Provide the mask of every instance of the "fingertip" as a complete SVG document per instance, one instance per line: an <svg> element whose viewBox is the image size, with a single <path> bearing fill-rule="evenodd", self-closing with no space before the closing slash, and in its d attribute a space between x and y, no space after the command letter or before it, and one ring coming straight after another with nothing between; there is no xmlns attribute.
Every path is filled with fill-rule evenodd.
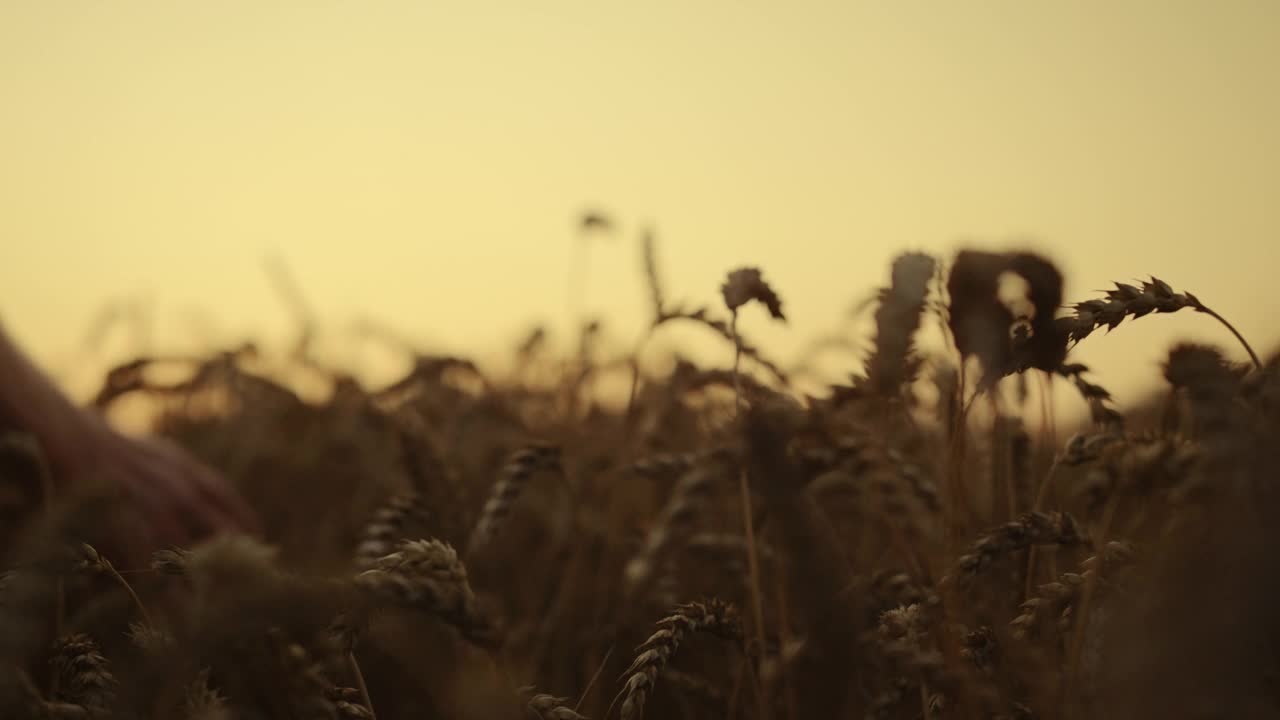
<svg viewBox="0 0 1280 720"><path fill-rule="evenodd" d="M237 529L252 535L261 535L262 529L257 514L232 485L221 476L209 471L202 476L201 488L205 496L235 523Z"/></svg>

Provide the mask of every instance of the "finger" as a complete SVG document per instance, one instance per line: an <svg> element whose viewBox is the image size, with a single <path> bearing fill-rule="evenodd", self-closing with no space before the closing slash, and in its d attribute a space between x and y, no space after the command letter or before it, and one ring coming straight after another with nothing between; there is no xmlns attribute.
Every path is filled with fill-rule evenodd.
<svg viewBox="0 0 1280 720"><path fill-rule="evenodd" d="M199 541L210 535L237 530L237 524L233 518L211 501L202 490L197 479L197 473L189 468L184 468L182 475L167 478L164 488L168 491L174 514L193 541Z"/></svg>
<svg viewBox="0 0 1280 720"><path fill-rule="evenodd" d="M194 517L210 525L207 529L215 531L236 531L255 532L259 529L256 517L252 510L221 475L187 453L174 443L164 438L156 438L156 448L167 455L174 465L181 468L180 489L189 491L195 497L184 497L184 501L189 501Z"/></svg>
<svg viewBox="0 0 1280 720"><path fill-rule="evenodd" d="M224 478L207 468L202 467L197 471L196 486L209 503L215 507L221 514L229 519L236 529L255 534L261 534L261 528L256 514L253 510Z"/></svg>
<svg viewBox="0 0 1280 720"><path fill-rule="evenodd" d="M179 520L173 504L163 495L155 492L154 488L131 488L132 493L141 507L144 515L139 531L145 535L151 544L151 550L170 545L182 547L189 545L192 536Z"/></svg>
<svg viewBox="0 0 1280 720"><path fill-rule="evenodd" d="M148 555L156 549L169 546L188 546L191 540L191 534L181 521L173 501L172 482L165 477L164 469L172 465L165 460L171 455L165 443L132 440L118 447L109 464L109 471L117 480L118 486L137 508L138 514L133 527L126 529L148 545L146 551Z"/></svg>
<svg viewBox="0 0 1280 720"><path fill-rule="evenodd" d="M184 509L191 521L197 525L201 536L241 532L242 527L235 517L221 507L219 503L199 487L195 487L192 501L184 505Z"/></svg>
<svg viewBox="0 0 1280 720"><path fill-rule="evenodd" d="M133 569L145 569L150 567L155 552L166 547L172 547L155 530L143 524L138 530L137 534L128 549L130 556L133 560L132 565Z"/></svg>
<svg viewBox="0 0 1280 720"><path fill-rule="evenodd" d="M132 481L141 500L146 503L151 513L153 524L168 544L183 547L189 546L202 535L202 528L193 526L202 523L199 495L190 486L189 480L177 474L180 470L161 456L139 468Z"/></svg>
<svg viewBox="0 0 1280 720"><path fill-rule="evenodd" d="M145 516L135 508L115 515L112 525L114 537L119 546L118 550L123 566L131 569L149 566L153 552L158 548L161 541L147 522Z"/></svg>

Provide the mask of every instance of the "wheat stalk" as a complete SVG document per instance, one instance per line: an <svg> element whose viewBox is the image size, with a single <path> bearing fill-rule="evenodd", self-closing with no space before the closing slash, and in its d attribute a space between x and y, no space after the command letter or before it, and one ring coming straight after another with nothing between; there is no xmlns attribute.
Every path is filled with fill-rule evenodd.
<svg viewBox="0 0 1280 720"><path fill-rule="evenodd" d="M998 641L992 628L984 625L966 633L963 638L960 655L971 663L977 669L984 672L991 672L998 661L1000 649Z"/></svg>
<svg viewBox="0 0 1280 720"><path fill-rule="evenodd" d="M1028 638L1037 637L1050 619L1069 619L1072 607L1080 599L1084 585L1096 576L1099 583L1110 583L1113 574L1131 565L1136 560L1132 544L1119 541L1109 541L1101 553L1090 556L1080 563L1080 573L1063 573L1054 581L1039 586L1037 594L1021 605L1021 612L1010 624L1015 637ZM1059 621L1056 628L1065 633L1069 628L1069 623Z"/></svg>
<svg viewBox="0 0 1280 720"><path fill-rule="evenodd" d="M649 579L666 551L678 541L691 535L695 522L707 503L715 481L718 476L718 468L714 466L696 466L683 475L674 488L670 497L647 534L641 549L625 566L624 574L629 587L637 588Z"/></svg>
<svg viewBox="0 0 1280 720"><path fill-rule="evenodd" d="M369 702L367 691L363 688L347 688L334 686L327 690L327 698L333 704L339 720L377 720Z"/></svg>
<svg viewBox="0 0 1280 720"><path fill-rule="evenodd" d="M474 553L491 541L511 513L515 503L534 476L541 471L561 471L560 448L538 445L533 445L516 450L504 464L500 477L493 487L483 507L468 544L468 553Z"/></svg>
<svg viewBox="0 0 1280 720"><path fill-rule="evenodd" d="M676 321L688 321L709 329L730 343L735 343L737 350L742 356L750 359L768 372L782 385L787 385L789 381L787 373L776 363L763 354L759 347L747 340L736 328L720 319L710 317L708 308L701 308L691 311L680 308L669 309L654 323L654 328Z"/></svg>
<svg viewBox="0 0 1280 720"><path fill-rule="evenodd" d="M421 499L416 493L410 493L394 496L375 511L374 515L361 529L360 540L356 547L355 556L356 567L360 569L369 569L377 559L393 552L397 543L404 538L406 527L412 523L426 518L426 512Z"/></svg>
<svg viewBox="0 0 1280 720"><path fill-rule="evenodd" d="M287 710L291 717L300 715L304 719L327 720L335 716L337 709L333 703L331 685L324 675L322 667L302 644L288 640L280 631L273 629L268 635L268 640L274 645L277 663L281 670L279 683L275 689L287 703Z"/></svg>
<svg viewBox="0 0 1280 720"><path fill-rule="evenodd" d="M124 589L135 605L146 625L153 625L149 613L134 589L107 558L103 556L92 546L86 543L81 543L79 547L80 555L76 566L77 570L91 574L98 573L104 574L110 577Z"/></svg>
<svg viewBox="0 0 1280 720"><path fill-rule="evenodd" d="M537 693L533 686L520 687L520 694L526 698L525 705L529 716L538 720L587 720L587 718L568 706L569 698L559 697L543 693Z"/></svg>
<svg viewBox="0 0 1280 720"><path fill-rule="evenodd" d="M180 576L186 575L188 571L188 563L192 552L182 548L175 547L155 551L152 556L152 560L150 566L152 570L163 575Z"/></svg>
<svg viewBox="0 0 1280 720"><path fill-rule="evenodd" d="M880 302L875 315L877 331L874 349L867 361L867 384L872 392L888 397L896 396L904 383L911 379L909 359L913 337L919 326L920 316L925 304L929 284L937 265L931 256L921 253L906 253L896 258L893 264L891 286L880 294Z"/></svg>
<svg viewBox="0 0 1280 720"><path fill-rule="evenodd" d="M658 676L688 636L703 632L730 639L741 640L741 627L733 606L713 599L703 602L687 603L676 607L672 614L656 623L658 629L636 649L637 655L623 675L621 720L641 720L648 695L652 692Z"/></svg>
<svg viewBox="0 0 1280 720"><path fill-rule="evenodd" d="M786 318L781 309L781 299L771 286L764 281L759 269L747 267L730 272L720 290L726 306L731 312L730 332L735 348L733 369L736 417L742 417L743 403L739 366L742 353L742 348L737 329L740 308L751 301L755 301L765 306L773 319L785 322ZM750 592L757 644L762 652L765 645L765 636L762 583L751 505L747 469L743 466L738 473L739 496L742 522L747 542L747 554L751 581ZM763 699L759 697L759 711L766 720L770 717L771 709Z"/></svg>
<svg viewBox="0 0 1280 720"><path fill-rule="evenodd" d="M76 633L62 638L55 642L50 662L58 681L56 698L82 706L92 715L108 713L115 702L115 688L117 683L97 643L85 634Z"/></svg>
<svg viewBox="0 0 1280 720"><path fill-rule="evenodd" d="M1206 306L1194 295L1188 292L1176 292L1164 281L1152 277L1138 286L1116 282L1114 289L1106 291L1104 298L1083 301L1072 306L1073 314L1058 320L1061 328L1065 330L1072 341L1077 343L1103 326L1110 330L1115 328L1126 318L1136 319L1152 313L1170 313L1187 308L1209 315L1225 326L1246 349L1256 368L1262 369L1263 365L1254 350L1233 325L1220 315Z"/></svg>
<svg viewBox="0 0 1280 720"><path fill-rule="evenodd" d="M1086 365L1078 363L1062 364L1057 370L1058 374L1070 380L1081 396L1088 404L1092 421L1100 427L1115 429L1121 429L1124 423L1123 416L1111 406L1112 398L1110 393L1103 387L1085 380L1082 375L1090 370Z"/></svg>
<svg viewBox="0 0 1280 720"><path fill-rule="evenodd" d="M654 231L650 228L646 228L643 232L641 241L643 262L647 287L649 291L654 320L663 317L666 305L656 253L656 242L654 236Z"/></svg>
<svg viewBox="0 0 1280 720"><path fill-rule="evenodd" d="M233 716L227 702L227 698L219 691L210 685L210 668L204 668L197 673L195 678L187 685L185 699L183 704L186 720L233 720Z"/></svg>
<svg viewBox="0 0 1280 720"><path fill-rule="evenodd" d="M373 567L355 576L356 585L374 598L390 601L400 605L426 611L439 617L455 627L470 641L483 647L495 647L497 640L493 627L482 612L468 581L465 567L452 546L438 540L417 540L402 542L396 551L375 561Z"/></svg>
<svg viewBox="0 0 1280 720"><path fill-rule="evenodd" d="M648 478L662 478L682 475L690 470L701 460L705 457L705 453L695 452L686 452L682 453L657 453L639 459L630 464L630 471L638 476Z"/></svg>
<svg viewBox="0 0 1280 720"><path fill-rule="evenodd" d="M934 645L930 631L934 621L924 606L913 604L890 609L881 614L877 628L877 643L879 651L899 674L913 679L918 683L922 716L929 719L935 710L930 689L951 685L951 679L947 677L944 656Z"/></svg>
<svg viewBox="0 0 1280 720"><path fill-rule="evenodd" d="M1066 513L1057 512L1047 513L1033 511L1024 514L1016 520L1004 524L984 534L970 547L969 551L958 559L950 573L939 582L948 584L952 582L967 584L997 560L1016 551L1039 545L1052 545L1073 546L1085 543L1085 537L1072 516Z"/></svg>

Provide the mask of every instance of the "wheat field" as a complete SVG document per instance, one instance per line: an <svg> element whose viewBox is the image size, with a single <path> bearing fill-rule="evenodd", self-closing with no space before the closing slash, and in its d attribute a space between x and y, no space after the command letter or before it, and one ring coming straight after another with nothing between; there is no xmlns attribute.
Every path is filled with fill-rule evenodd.
<svg viewBox="0 0 1280 720"><path fill-rule="evenodd" d="M1280 631L1272 486L1280 442L1280 372L1276 358L1260 359L1218 309L1156 278L1068 304L1053 261L1031 253L965 251L947 259L911 252L896 258L873 306L875 330L859 373L815 396L799 392L790 372L749 340L753 326L785 321L785 295L760 268L734 268L704 307L669 302L652 238L643 245L652 323L630 354L606 358L585 324L576 353L556 354L537 332L520 346L509 373L492 375L467 358L412 353L413 370L389 387L370 388L309 354L305 333L287 362L327 383L327 400L303 400L285 378L259 370L253 344L195 358L140 357L109 372L94 403L103 413L127 399L147 399L154 432L171 439L232 479L263 520L263 537L231 536L135 559L115 540L129 510L93 486L55 495L39 448L30 438L9 432L0 444L4 557L0 609L0 716L7 718L361 719L641 718L838 719L1280 717ZM1118 408L1105 388L1106 371L1073 362L1070 350L1154 313L1200 313L1252 359L1237 366L1217 348L1170 341L1162 394L1143 407ZM654 335L679 322L722 340L734 362L707 368L679 358L661 374L638 360ZM1055 412L1048 386L1077 390L1091 412L1078 423ZM622 378L629 390L619 403L600 402L592 388L605 375ZM927 324L946 336L943 351L922 353L915 338ZM176 364L186 373L169 381L156 368Z"/></svg>

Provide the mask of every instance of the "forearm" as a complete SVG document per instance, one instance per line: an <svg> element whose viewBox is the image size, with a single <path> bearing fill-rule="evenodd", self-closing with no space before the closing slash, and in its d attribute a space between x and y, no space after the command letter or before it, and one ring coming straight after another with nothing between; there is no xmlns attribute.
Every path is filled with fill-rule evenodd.
<svg viewBox="0 0 1280 720"><path fill-rule="evenodd" d="M184 545L210 532L239 531L256 528L255 514L226 480L182 451L178 446L155 438L135 439L114 432L99 414L76 407L21 351L0 325L0 425L9 424L34 435L44 450L56 484L72 487L79 484L107 482L141 510L142 522L133 523L128 532L150 550L167 545Z"/></svg>
<svg viewBox="0 0 1280 720"><path fill-rule="evenodd" d="M39 441L56 473L60 475L84 457L84 439L102 423L99 419L77 408L21 351L0 324L0 424L11 426L32 434Z"/></svg>

